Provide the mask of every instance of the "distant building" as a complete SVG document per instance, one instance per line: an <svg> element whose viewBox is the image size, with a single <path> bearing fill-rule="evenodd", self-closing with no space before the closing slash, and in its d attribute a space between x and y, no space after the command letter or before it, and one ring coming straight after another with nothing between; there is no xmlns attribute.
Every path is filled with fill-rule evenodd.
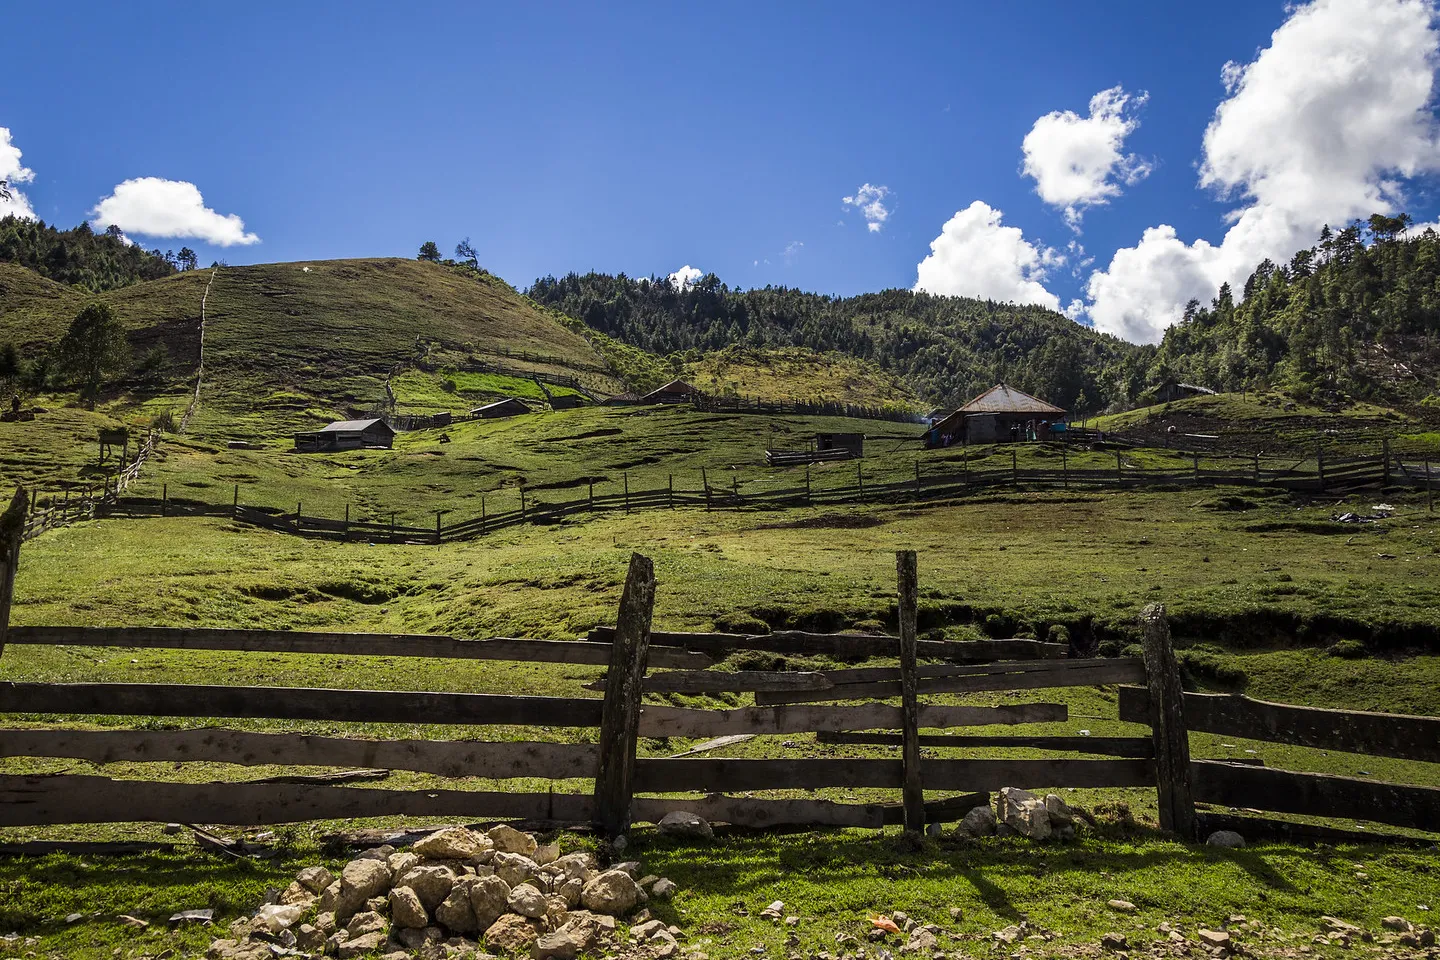
<svg viewBox="0 0 1440 960"><path fill-rule="evenodd" d="M481 419L496 419L532 413L532 409L522 401L516 398L508 398L470 410L471 416Z"/></svg>
<svg viewBox="0 0 1440 960"><path fill-rule="evenodd" d="M864 446L865 435L858 433L816 433L815 450L820 453L843 451L853 458L862 458Z"/></svg>
<svg viewBox="0 0 1440 960"><path fill-rule="evenodd" d="M623 406L631 406L640 403L640 398L635 394L631 392L626 392L620 394L608 397L601 402L602 406L616 407Z"/></svg>
<svg viewBox="0 0 1440 960"><path fill-rule="evenodd" d="M934 423L926 433L926 444L930 447L943 447L958 443L987 443L1049 438L1053 425L1064 420L1066 410L1001 383L980 394L948 416Z"/></svg>
<svg viewBox="0 0 1440 960"><path fill-rule="evenodd" d="M641 398L640 402L650 404L672 404L689 402L691 398L701 393L698 389L682 380L676 379L665 384Z"/></svg>
<svg viewBox="0 0 1440 960"><path fill-rule="evenodd" d="M562 410L579 408L585 404L585 397L579 394L557 394L551 393L549 399L552 410Z"/></svg>
<svg viewBox="0 0 1440 960"><path fill-rule="evenodd" d="M327 452L377 447L392 448L395 432L385 420L381 419L336 421L318 431L295 433L295 450L302 452Z"/></svg>
<svg viewBox="0 0 1440 960"><path fill-rule="evenodd" d="M1170 402L1196 396L1213 395L1217 392L1205 387L1191 384L1169 381L1155 388L1154 393L1156 403Z"/></svg>

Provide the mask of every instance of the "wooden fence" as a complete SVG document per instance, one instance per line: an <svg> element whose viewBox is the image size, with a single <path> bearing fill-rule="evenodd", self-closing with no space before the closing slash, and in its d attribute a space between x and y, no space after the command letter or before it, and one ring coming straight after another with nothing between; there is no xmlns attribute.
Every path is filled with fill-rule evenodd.
<svg viewBox="0 0 1440 960"><path fill-rule="evenodd" d="M1059 469L1020 467L1013 450L1010 467L962 465L960 470L925 471L917 460L913 479L878 482L866 479L863 464L857 462L852 481L832 486L812 485L808 469L802 486L747 492L712 484L703 468L693 488L678 487L672 474L663 488L632 489L628 473L622 474L619 491L597 493L594 481L586 483L584 495L562 500L546 499L523 487L480 497L480 515L458 520L448 518L454 511L437 509L433 527L397 522L395 516L352 517L348 505L342 518L323 517L305 512L303 503L290 510L241 504L241 489L236 485L230 505L161 498L109 497L97 502L96 513L136 516L174 515L221 516L273 531L323 539L388 543L437 543L470 540L526 524L548 525L588 514L699 507L709 510L775 510L822 505L943 503L973 495L1011 490L1068 489L1135 489L1151 487L1253 487L1313 494L1342 494L1364 489L1408 488L1425 490L1433 511L1435 490L1440 489L1440 464L1408 462L1400 456L1362 457L1301 462L1253 457L1242 471L1234 462L1208 466L1195 454L1188 465L1162 469L1140 469L1118 454L1114 469L1070 468L1063 450Z"/></svg>
<svg viewBox="0 0 1440 960"><path fill-rule="evenodd" d="M136 482L145 464L154 453L159 439L159 432L152 429L132 460L116 473L105 477L99 487L90 487L77 491L67 488L49 495L45 506L41 507L41 496L27 497L29 508L24 524L23 539L30 539L49 529L80 520L90 519L119 502L120 494Z"/></svg>
<svg viewBox="0 0 1440 960"><path fill-rule="evenodd" d="M958 818L1002 786L1157 788L1161 827L1187 837L1196 836L1196 801L1440 829L1440 790L1189 759L1188 730L1207 730L1435 761L1440 720L1284 707L1183 693L1162 609L1146 610L1143 658L1073 659L1062 646L1029 640L929 641L916 637L918 582L914 552L897 553L899 637L872 635L673 633L651 629L655 578L649 559L633 555L614 628L597 628L586 640L554 641L245 630L7 626L25 504L21 493L0 523L0 655L15 645L64 645L523 661L607 666L598 697L143 683L0 683L0 713L48 717L64 715L597 728L594 742L378 740L219 728L100 730L61 727L0 729L0 757L45 757L107 762L218 762L242 765L383 767L453 778L542 779L555 784L545 792L450 789L386 789L269 781L197 783L120 780L90 775L0 775L0 826L177 820L245 825L370 816L501 818L596 824L612 835L676 809L738 825L880 826L899 822L911 829ZM919 731L1066 721L1065 704L1041 702L980 706L926 702L933 695L1123 684L1118 716L1151 726L1150 737L971 736ZM898 759L641 757L640 737L708 738L815 733L819 742L894 745ZM898 658L899 665L803 671L717 670L719 661L735 650L824 654L835 659ZM837 787L895 789L901 803L768 799L734 794ZM751 693L754 706L707 710L646 702L645 694ZM1060 754L1039 759L941 758L921 755L925 747L1030 748Z"/></svg>

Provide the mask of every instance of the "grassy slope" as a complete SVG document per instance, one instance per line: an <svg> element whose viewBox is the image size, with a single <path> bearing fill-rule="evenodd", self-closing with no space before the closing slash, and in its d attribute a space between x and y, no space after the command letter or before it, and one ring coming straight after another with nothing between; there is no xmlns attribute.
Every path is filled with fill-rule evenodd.
<svg viewBox="0 0 1440 960"><path fill-rule="evenodd" d="M687 365L684 375L691 384L709 393L782 400L813 401L817 400L917 408L920 402L914 392L896 377L865 361L836 353L821 353L799 348L763 350L736 346L704 356L700 361Z"/></svg>

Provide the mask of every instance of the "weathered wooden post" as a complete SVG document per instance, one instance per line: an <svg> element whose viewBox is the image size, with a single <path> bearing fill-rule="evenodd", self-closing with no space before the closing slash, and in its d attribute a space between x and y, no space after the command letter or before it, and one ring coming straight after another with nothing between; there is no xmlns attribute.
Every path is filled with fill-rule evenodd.
<svg viewBox="0 0 1440 960"><path fill-rule="evenodd" d="M704 490L707 512L710 512L712 508L711 493L708 481L708 477L704 467L702 467L702 483Z"/></svg>
<svg viewBox="0 0 1440 960"><path fill-rule="evenodd" d="M1325 479L1323 455L1323 446L1317 442L1317 467L1318 485L1319 491L1323 493L1325 490Z"/></svg>
<svg viewBox="0 0 1440 960"><path fill-rule="evenodd" d="M524 522L526 515L526 502L525 491L522 485L519 490L520 494L520 518L522 523Z"/></svg>
<svg viewBox="0 0 1440 960"><path fill-rule="evenodd" d="M1425 485L1427 493L1427 505L1429 512L1434 512L1434 496L1431 475L1431 461L1427 458L1424 463L1425 471Z"/></svg>
<svg viewBox="0 0 1440 960"><path fill-rule="evenodd" d="M297 501L297 509L295 515L295 529L298 534L301 531L302 517L302 504Z"/></svg>
<svg viewBox="0 0 1440 960"><path fill-rule="evenodd" d="M668 505L669 509L674 509L674 497L673 474L669 474L668 477Z"/></svg>
<svg viewBox="0 0 1440 960"><path fill-rule="evenodd" d="M1257 484L1260 482L1261 478L1260 453L1257 451L1254 456L1254 480Z"/></svg>
<svg viewBox="0 0 1440 960"><path fill-rule="evenodd" d="M863 473L863 469L860 463L857 462L857 476L858 494L857 501L863 503L864 498Z"/></svg>
<svg viewBox="0 0 1440 960"><path fill-rule="evenodd" d="M806 496L806 501L807 505L812 505L810 467L807 463L805 474Z"/></svg>
<svg viewBox="0 0 1440 960"><path fill-rule="evenodd" d="M970 481L968 463L968 443L962 450L962 465L965 482L968 485Z"/></svg>
<svg viewBox="0 0 1440 960"><path fill-rule="evenodd" d="M1151 704L1151 721L1157 779L1160 827L1188 841L1196 839L1196 819L1191 787L1191 772L1188 733L1184 718L1183 697L1179 667L1172 648L1170 632L1163 604L1153 604L1146 607L1140 616L1143 633L1143 653Z"/></svg>
<svg viewBox="0 0 1440 960"><path fill-rule="evenodd" d="M624 508L627 515L630 511L630 506L628 480L628 471L622 472L622 476L624 487Z"/></svg>
<svg viewBox="0 0 1440 960"><path fill-rule="evenodd" d="M621 599L606 681L599 741L599 768L594 792L596 826L606 835L612 838L626 833L629 828L643 679L647 666L655 588L653 562L636 552L632 556Z"/></svg>
<svg viewBox="0 0 1440 960"><path fill-rule="evenodd" d="M19 553L24 533L28 503L28 496L24 488L18 488L9 507L0 517L0 655L3 655L8 629L9 616L13 595L13 587L19 560Z"/></svg>
<svg viewBox="0 0 1440 960"><path fill-rule="evenodd" d="M1068 442L1062 445L1062 483L1064 488L1068 489Z"/></svg>
<svg viewBox="0 0 1440 960"><path fill-rule="evenodd" d="M233 492L232 513L238 516L238 483L234 485Z"/></svg>
<svg viewBox="0 0 1440 960"><path fill-rule="evenodd" d="M594 512L594 484L593 479L588 481L588 506L589 512Z"/></svg>
<svg viewBox="0 0 1440 960"><path fill-rule="evenodd" d="M392 543L396 541L396 521L395 523L396 513L392 512L390 516L390 520L389 524L390 530L390 540Z"/></svg>
<svg viewBox="0 0 1440 960"><path fill-rule="evenodd" d="M344 523L342 530L342 542L349 542L350 504L347 502L345 506Z"/></svg>
<svg viewBox="0 0 1440 960"><path fill-rule="evenodd" d="M1193 455L1193 480L1197 485L1200 480L1199 453L1195 452Z"/></svg>
<svg viewBox="0 0 1440 960"><path fill-rule="evenodd" d="M1116 457L1117 481L1123 482L1123 471L1122 454L1118 449L1115 453Z"/></svg>
<svg viewBox="0 0 1440 960"><path fill-rule="evenodd" d="M168 515L168 483L162 484L162 494L161 515L163 517Z"/></svg>
<svg viewBox="0 0 1440 960"><path fill-rule="evenodd" d="M907 549L896 553L898 596L899 643L902 696L903 743L902 756L903 778L903 817L905 831L923 832L925 825L924 798L920 767L918 681L917 655L918 587L917 554Z"/></svg>
<svg viewBox="0 0 1440 960"><path fill-rule="evenodd" d="M1390 453L1388 437L1382 440L1382 485L1388 487L1391 482Z"/></svg>
<svg viewBox="0 0 1440 960"><path fill-rule="evenodd" d="M1019 478L1018 477L1018 462L1017 451L1012 448L1012 486L1018 487Z"/></svg>
<svg viewBox="0 0 1440 960"><path fill-rule="evenodd" d="M480 527L480 532L482 536L486 533L487 520L486 497L482 494L482 509Z"/></svg>
<svg viewBox="0 0 1440 960"><path fill-rule="evenodd" d="M915 471L914 490L917 501L921 495L921 483L920 464L918 458L915 462Z"/></svg>
<svg viewBox="0 0 1440 960"><path fill-rule="evenodd" d="M435 542L438 544L442 542L442 510L436 510Z"/></svg>

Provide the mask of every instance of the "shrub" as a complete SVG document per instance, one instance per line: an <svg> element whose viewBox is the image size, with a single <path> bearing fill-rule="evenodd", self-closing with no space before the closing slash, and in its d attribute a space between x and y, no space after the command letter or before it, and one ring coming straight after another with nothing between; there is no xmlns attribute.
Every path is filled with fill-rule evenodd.
<svg viewBox="0 0 1440 960"><path fill-rule="evenodd" d="M1347 639L1339 641L1327 648L1326 652L1329 656L1346 659L1360 659L1366 657L1368 652L1363 642L1353 639Z"/></svg>
<svg viewBox="0 0 1440 960"><path fill-rule="evenodd" d="M1143 657L1143 648L1140 644L1132 643L1124 646L1120 653L1122 657Z"/></svg>
<svg viewBox="0 0 1440 960"><path fill-rule="evenodd" d="M1060 624L1055 624L1050 626L1047 632L1047 638L1048 642L1068 645L1070 642L1070 633L1067 626Z"/></svg>
<svg viewBox="0 0 1440 960"><path fill-rule="evenodd" d="M1232 663L1224 656L1197 647L1181 652L1178 656L1183 680L1187 688L1195 686L1202 682L1225 688L1236 688L1243 687L1248 679L1244 670Z"/></svg>
<svg viewBox="0 0 1440 960"><path fill-rule="evenodd" d="M1121 655L1121 644L1117 641L1111 640L1107 640L1100 643L1097 648L1097 652L1100 657L1113 658Z"/></svg>

